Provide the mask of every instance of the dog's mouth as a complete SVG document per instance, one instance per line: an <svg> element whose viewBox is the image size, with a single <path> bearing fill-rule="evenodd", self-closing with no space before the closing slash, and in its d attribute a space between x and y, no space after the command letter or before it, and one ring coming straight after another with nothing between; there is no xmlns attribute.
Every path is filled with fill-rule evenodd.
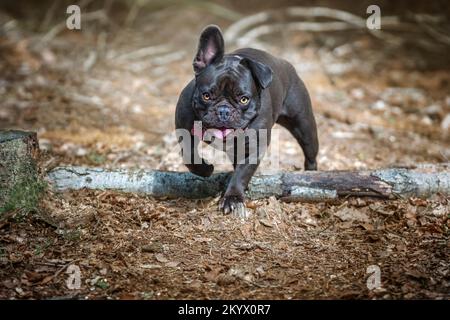
<svg viewBox="0 0 450 320"><path fill-rule="evenodd" d="M200 140L205 140L205 136L206 137L208 142L213 137L216 139L224 140L224 141L228 138L232 138L235 136L247 131L247 126L244 126L246 127L236 129L232 128L220 127L222 128L197 128L195 127L191 129L191 134L200 138Z"/></svg>
<svg viewBox="0 0 450 320"><path fill-rule="evenodd" d="M235 129L226 128L222 127L224 128L216 128L208 129L204 132L206 133L207 132L211 134L216 138L223 140L225 140L227 136L228 136L233 133Z"/></svg>
<svg viewBox="0 0 450 320"><path fill-rule="evenodd" d="M227 136L231 134L236 130L234 129L222 127L220 128L203 128L200 130L196 130L195 126L191 131L192 135L196 136L203 140L205 136L212 137L214 137L218 139L225 140Z"/></svg>

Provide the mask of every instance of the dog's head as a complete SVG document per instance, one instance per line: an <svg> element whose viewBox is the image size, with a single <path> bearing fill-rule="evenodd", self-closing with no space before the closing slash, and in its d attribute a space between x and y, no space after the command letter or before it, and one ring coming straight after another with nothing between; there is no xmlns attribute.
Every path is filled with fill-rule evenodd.
<svg viewBox="0 0 450 320"><path fill-rule="evenodd" d="M260 106L260 92L269 86L272 80L272 70L265 64L246 58L235 55L224 55L224 42L222 34L218 27L212 25L205 28L201 34L197 52L193 62L193 67L195 72L196 86L193 98L195 111L202 122L204 128L217 130L223 138L234 129L245 129L249 123L258 113Z"/></svg>

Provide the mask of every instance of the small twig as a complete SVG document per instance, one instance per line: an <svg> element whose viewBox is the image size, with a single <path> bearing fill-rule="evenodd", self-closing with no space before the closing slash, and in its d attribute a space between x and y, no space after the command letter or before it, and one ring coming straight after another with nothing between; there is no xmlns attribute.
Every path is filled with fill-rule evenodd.
<svg viewBox="0 0 450 320"><path fill-rule="evenodd" d="M430 25L426 23L423 23L421 24L426 32L436 40L448 46L449 44L450 46L450 37L438 31L433 27Z"/></svg>
<svg viewBox="0 0 450 320"><path fill-rule="evenodd" d="M239 13L223 6L219 4L210 2L200 2L196 1L194 5L197 9L197 7L203 8L211 13L228 20L234 21L238 20L242 18L242 15Z"/></svg>
<svg viewBox="0 0 450 320"><path fill-rule="evenodd" d="M443 159L445 161L450 163L450 159L444 154L442 150L439 151L439 152Z"/></svg>
<svg viewBox="0 0 450 320"><path fill-rule="evenodd" d="M2 214L0 217L0 229L1 229L7 225L8 225L10 221L20 210L21 209L15 209L13 210L12 210Z"/></svg>
<svg viewBox="0 0 450 320"><path fill-rule="evenodd" d="M44 18L39 28L41 30L46 30L53 18L56 8L60 2L56 1L54 1L46 13Z"/></svg>
<svg viewBox="0 0 450 320"><path fill-rule="evenodd" d="M124 25L128 28L131 24L136 18L138 14L139 10L141 6L141 1L133 1L133 3L128 12Z"/></svg>
<svg viewBox="0 0 450 320"><path fill-rule="evenodd" d="M52 280L54 279L70 265L74 263L74 262L78 260L79 259L75 259L71 261L66 264L57 271L52 278Z"/></svg>
<svg viewBox="0 0 450 320"><path fill-rule="evenodd" d="M87 96L74 92L67 92L65 95L67 98L72 100L81 104L87 104L98 107L105 107L101 98L97 96Z"/></svg>
<svg viewBox="0 0 450 320"><path fill-rule="evenodd" d="M164 55L153 58L151 62L155 65L163 65L177 61L183 59L186 54L186 52L184 51L175 51L177 52L172 52Z"/></svg>
<svg viewBox="0 0 450 320"><path fill-rule="evenodd" d="M105 11L106 14L109 15L109 13L113 5L114 1L115 0L105 0L104 3L103 7Z"/></svg>
<svg viewBox="0 0 450 320"><path fill-rule="evenodd" d="M54 279L58 277L61 272L63 272L67 267L75 262L80 259L74 259L61 267L61 268L57 270L55 274L49 278L46 282L47 283L54 281ZM39 283L34 284L34 286L40 285L41 283L37 282Z"/></svg>
<svg viewBox="0 0 450 320"><path fill-rule="evenodd" d="M86 60L84 61L83 66L83 70L86 72L90 70L95 64L97 60L97 53L94 51L90 51L90 52Z"/></svg>
<svg viewBox="0 0 450 320"><path fill-rule="evenodd" d="M166 45L155 45L157 46L152 46L141 48L137 50L117 56L111 58L120 61L125 60L129 60L138 59L157 54L166 53L170 51L171 50L170 46Z"/></svg>
<svg viewBox="0 0 450 320"><path fill-rule="evenodd" d="M120 155L112 162L111 166L114 167L118 164L117 163L132 156L132 152L125 152Z"/></svg>
<svg viewBox="0 0 450 320"><path fill-rule="evenodd" d="M108 35L105 31L101 31L97 38L97 52L103 53L106 51L107 43L107 39Z"/></svg>
<svg viewBox="0 0 450 320"><path fill-rule="evenodd" d="M8 211L7 212L2 214L0 217L0 222L6 221L10 219L11 218L12 218L18 213L19 209L16 209Z"/></svg>
<svg viewBox="0 0 450 320"><path fill-rule="evenodd" d="M38 265L49 266L55 267L64 266L64 264L55 262L44 262L36 261L38 262L33 262Z"/></svg>

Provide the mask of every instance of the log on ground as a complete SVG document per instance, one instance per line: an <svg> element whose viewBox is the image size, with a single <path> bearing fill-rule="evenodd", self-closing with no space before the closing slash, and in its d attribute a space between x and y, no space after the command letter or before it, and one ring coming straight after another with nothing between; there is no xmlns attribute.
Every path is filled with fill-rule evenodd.
<svg viewBox="0 0 450 320"><path fill-rule="evenodd" d="M352 196L365 196L389 199L412 197L420 197L425 198L435 194L450 195L450 163L430 165L419 165L413 168L392 168L369 171L325 171L287 172L271 175L259 175L252 178L247 193L248 198L255 199L273 196L288 201L320 201ZM230 173L217 173L208 178L204 178L185 172L171 172L151 170L133 170L121 169L117 170L97 168L77 167L57 167L48 174L48 181L57 191L84 189L113 190L145 194L157 197L175 198L179 197L192 198L201 198L217 196L223 192L230 177Z"/></svg>

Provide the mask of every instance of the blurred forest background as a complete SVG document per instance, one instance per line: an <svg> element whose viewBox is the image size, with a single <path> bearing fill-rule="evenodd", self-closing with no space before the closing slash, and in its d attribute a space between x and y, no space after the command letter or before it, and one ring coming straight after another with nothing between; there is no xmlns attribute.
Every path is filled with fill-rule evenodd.
<svg viewBox="0 0 450 320"><path fill-rule="evenodd" d="M207 24L218 24L224 32L227 52L239 47L258 47L289 60L294 65L310 91L319 129L320 148L318 163L320 170L368 169L425 162L448 162L450 157L450 7L447 1L266 1L128 0L42 1L2 0L0 4L0 129L37 130L43 157L41 166L46 170L61 165L144 168L184 171L174 137L174 111L180 90L193 78L192 61L200 32ZM369 200L347 200L337 204L288 204L272 199L247 204L255 214L251 223L241 225L217 212L217 199L197 201L163 200L104 192L83 191L61 195L48 194L35 222L0 227L0 264L0 297L31 298L63 297L166 298L306 298L323 297L346 298L448 298L450 283L448 243L448 199L437 198L429 200L408 199L388 203ZM288 132L281 129L281 170L302 170L302 151ZM74 260L79 263L85 276L82 290L68 291L58 270ZM382 265L384 289L370 292L365 285L365 267L373 263ZM81 9L81 30L67 30L66 25L66 7L77 3ZM366 29L367 7L376 3L381 9L381 30ZM231 165L225 165L218 170L231 170ZM270 170L263 162L260 171Z"/></svg>

